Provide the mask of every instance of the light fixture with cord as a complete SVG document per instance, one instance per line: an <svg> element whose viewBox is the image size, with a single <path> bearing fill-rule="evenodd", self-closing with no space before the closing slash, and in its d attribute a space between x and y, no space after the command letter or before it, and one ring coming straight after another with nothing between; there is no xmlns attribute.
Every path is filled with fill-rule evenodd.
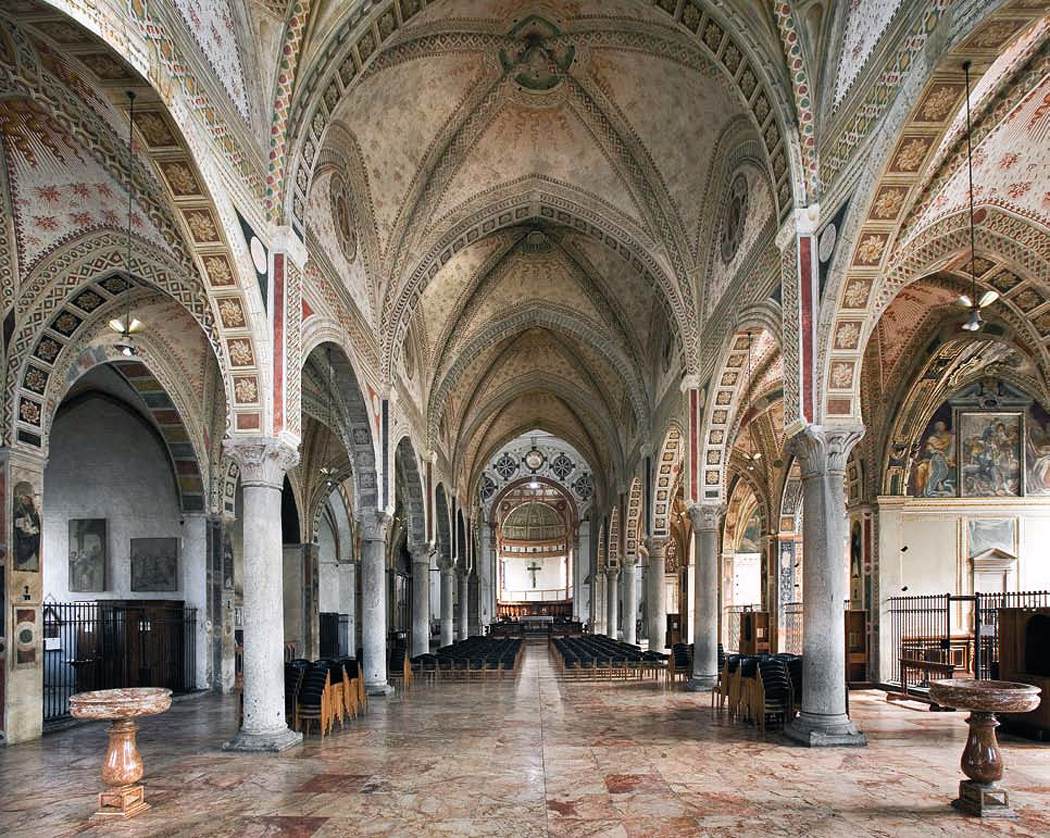
<svg viewBox="0 0 1050 838"><path fill-rule="evenodd" d="M131 279L132 249L132 228L134 195L133 186L133 133L135 93L129 90L127 94L129 105L128 154L127 164L128 172L128 200L127 221L126 266L128 287L126 291L126 306L124 317L110 319L108 326L120 336L115 345L124 357L133 357L139 352L132 336L145 330L144 324L131 314L131 299L132 283Z"/></svg>
<svg viewBox="0 0 1050 838"><path fill-rule="evenodd" d="M966 94L966 126L968 181L969 185L969 221L971 289L970 294L961 294L957 303L970 309L970 314L962 329L971 332L979 331L984 323L981 314L981 309L994 303L1000 295L996 290L988 290L978 298L977 293L976 266L975 223L973 173L970 77L971 62L965 61L962 66L965 74Z"/></svg>
<svg viewBox="0 0 1050 838"><path fill-rule="evenodd" d="M747 391L745 419L750 412L751 406L753 377L752 364L752 335L749 330L747 333L747 363L748 367L747 384ZM748 460L748 471L755 471L755 466L762 457L754 438L753 425L749 423L748 428L748 437L751 444L751 451L747 452L745 455Z"/></svg>
<svg viewBox="0 0 1050 838"><path fill-rule="evenodd" d="M319 472L325 482L326 488L330 491L335 488L335 475L336 469L330 464L329 443L329 437L332 433L332 398L334 381L331 348L329 345L326 349L327 375L325 399L326 403L323 444L320 460Z"/></svg>

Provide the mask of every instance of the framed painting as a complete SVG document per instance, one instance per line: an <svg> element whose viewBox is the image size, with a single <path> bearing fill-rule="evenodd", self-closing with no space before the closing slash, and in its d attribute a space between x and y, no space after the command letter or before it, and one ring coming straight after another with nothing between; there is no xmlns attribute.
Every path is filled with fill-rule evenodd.
<svg viewBox="0 0 1050 838"><path fill-rule="evenodd" d="M178 562L179 538L139 538L131 540L131 590L138 592L173 592L178 590Z"/></svg>
<svg viewBox="0 0 1050 838"><path fill-rule="evenodd" d="M70 519L68 523L68 588L70 592L101 592L106 590L107 519Z"/></svg>
<svg viewBox="0 0 1050 838"><path fill-rule="evenodd" d="M36 500L36 494L31 483L22 481L15 484L13 494L12 516L13 530L13 570L24 572L40 572L40 543L41 523Z"/></svg>
<svg viewBox="0 0 1050 838"><path fill-rule="evenodd" d="M959 484L961 497L1019 497L1023 490L1024 453L1022 443L1024 436L1024 421L1022 412L970 412L960 410L957 415Z"/></svg>

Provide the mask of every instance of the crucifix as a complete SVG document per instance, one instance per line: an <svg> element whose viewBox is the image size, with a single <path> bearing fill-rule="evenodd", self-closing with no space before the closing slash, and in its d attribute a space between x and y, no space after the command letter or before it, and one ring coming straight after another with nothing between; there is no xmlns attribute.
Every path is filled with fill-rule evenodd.
<svg viewBox="0 0 1050 838"><path fill-rule="evenodd" d="M536 589L536 573L543 568L534 561L526 568L532 575L532 587Z"/></svg>

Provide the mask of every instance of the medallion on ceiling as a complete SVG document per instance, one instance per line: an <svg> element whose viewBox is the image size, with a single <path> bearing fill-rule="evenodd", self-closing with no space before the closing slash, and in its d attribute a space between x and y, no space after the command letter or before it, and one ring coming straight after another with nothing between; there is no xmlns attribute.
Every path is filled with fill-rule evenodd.
<svg viewBox="0 0 1050 838"><path fill-rule="evenodd" d="M531 15L516 23L507 35L516 42L514 46L500 50L500 60L504 73L512 78L524 90L535 93L543 93L554 90L561 85L576 57L576 47L565 41L562 31L555 25L539 15Z"/></svg>

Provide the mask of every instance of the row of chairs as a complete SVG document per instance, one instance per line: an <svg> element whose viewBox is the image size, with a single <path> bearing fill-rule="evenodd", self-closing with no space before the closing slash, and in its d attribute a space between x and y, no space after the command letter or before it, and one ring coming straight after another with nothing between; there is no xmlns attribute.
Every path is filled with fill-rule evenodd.
<svg viewBox="0 0 1050 838"><path fill-rule="evenodd" d="M560 666L560 672L563 677L577 679L598 679L658 677L667 667L667 655L654 651L643 651L638 647L600 634L570 638L553 638L551 643L557 652L555 660Z"/></svg>
<svg viewBox="0 0 1050 838"><path fill-rule="evenodd" d="M712 693L712 706L717 702L719 710L726 710L732 719L753 723L763 732L770 721L783 725L794 716L802 695L802 658L796 655L784 654L754 656L731 654L726 656L720 672L718 687Z"/></svg>
<svg viewBox="0 0 1050 838"><path fill-rule="evenodd" d="M354 658L324 659L312 662L305 659L293 659L285 665L285 708L288 725L308 735L312 723L316 723L320 737L331 733L336 721L342 729L347 719L354 719L367 710L367 695L365 690L363 669Z"/></svg>
<svg viewBox="0 0 1050 838"><path fill-rule="evenodd" d="M434 653L419 655L411 659L411 671L431 682L439 679L472 680L490 676L501 677L517 674L522 658L523 640L515 638L496 638L475 636L440 648Z"/></svg>

